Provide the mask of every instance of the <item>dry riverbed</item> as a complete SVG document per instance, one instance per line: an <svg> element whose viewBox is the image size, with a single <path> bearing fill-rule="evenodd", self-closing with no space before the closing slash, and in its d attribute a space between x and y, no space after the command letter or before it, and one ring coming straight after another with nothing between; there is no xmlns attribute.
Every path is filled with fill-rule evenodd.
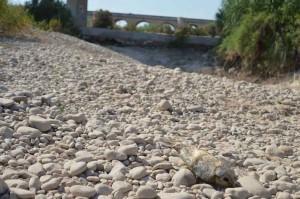
<svg viewBox="0 0 300 199"><path fill-rule="evenodd" d="M184 72L179 69L170 69L159 66L148 66L116 53L106 48L57 33L42 33L40 40L0 39L0 198L65 198L96 198L100 199L145 198L177 199L210 198L276 198L281 199L300 198L300 93L294 90L277 86L265 86L201 74ZM202 148L215 157L230 163L230 169L234 170L237 176L237 187L221 188L196 178L194 174L186 168L177 147L196 146Z"/></svg>

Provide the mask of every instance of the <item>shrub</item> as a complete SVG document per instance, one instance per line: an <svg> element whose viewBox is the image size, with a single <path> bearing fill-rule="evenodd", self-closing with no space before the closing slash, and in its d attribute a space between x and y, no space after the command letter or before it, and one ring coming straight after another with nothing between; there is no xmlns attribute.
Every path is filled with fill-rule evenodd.
<svg viewBox="0 0 300 199"><path fill-rule="evenodd" d="M113 26L113 21L112 14L108 11L106 11L101 9L95 13L93 21L93 27L106 28L112 28Z"/></svg>
<svg viewBox="0 0 300 199"><path fill-rule="evenodd" d="M7 0L0 0L0 33L5 34L13 34L22 32L29 29L32 25L32 18L31 18L23 7L18 5L12 5L8 4Z"/></svg>
<svg viewBox="0 0 300 199"><path fill-rule="evenodd" d="M263 77L268 77L283 72L290 72L295 70L300 67L299 58L299 47L300 27L299 18L300 0L283 0L279 1L263 0L257 1L235 0L224 0L222 8L217 17L217 27L221 29L223 39L218 49L219 54L224 58L225 63L225 67L239 67L251 72L253 74L257 74Z"/></svg>
<svg viewBox="0 0 300 199"><path fill-rule="evenodd" d="M178 27L176 30L174 36L175 34L175 40L170 43L170 46L176 47L180 47L184 45L189 36L189 34L190 28L186 27Z"/></svg>
<svg viewBox="0 0 300 199"><path fill-rule="evenodd" d="M62 30L62 25L60 20L58 19L51 19L49 22L49 28L50 30L58 32Z"/></svg>
<svg viewBox="0 0 300 199"><path fill-rule="evenodd" d="M137 29L137 28L135 24L129 23L130 24L126 24L128 25L123 28L124 29L127 31L133 32L138 30Z"/></svg>

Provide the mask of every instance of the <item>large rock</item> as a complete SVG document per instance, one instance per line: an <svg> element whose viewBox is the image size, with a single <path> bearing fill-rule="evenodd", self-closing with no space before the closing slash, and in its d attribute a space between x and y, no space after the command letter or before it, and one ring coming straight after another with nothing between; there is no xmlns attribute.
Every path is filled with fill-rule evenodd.
<svg viewBox="0 0 300 199"><path fill-rule="evenodd" d="M18 128L16 133L21 136L29 136L31 138L35 138L40 137L42 133L37 129L25 126L22 126Z"/></svg>
<svg viewBox="0 0 300 199"><path fill-rule="evenodd" d="M191 186L195 184L196 183L196 179L194 175L190 170L186 169L181 169L177 172L176 172L172 179L173 184L176 186L180 186L182 185L187 186Z"/></svg>
<svg viewBox="0 0 300 199"><path fill-rule="evenodd" d="M29 119L29 123L31 127L38 129L43 132L49 131L51 128L51 120L48 120L38 116L30 116Z"/></svg>
<svg viewBox="0 0 300 199"><path fill-rule="evenodd" d="M257 180L252 176L246 176L239 178L238 182L242 185L241 186L251 194L255 196L257 196L265 198L270 198L270 194L266 188Z"/></svg>
<svg viewBox="0 0 300 199"><path fill-rule="evenodd" d="M71 194L75 196L81 197L85 197L89 198L94 196L96 194L96 190L92 187L87 186L75 185L70 188L70 190Z"/></svg>
<svg viewBox="0 0 300 199"><path fill-rule="evenodd" d="M0 137L4 138L5 139L14 137L13 136L14 131L10 128L5 126L1 127L0 128Z"/></svg>

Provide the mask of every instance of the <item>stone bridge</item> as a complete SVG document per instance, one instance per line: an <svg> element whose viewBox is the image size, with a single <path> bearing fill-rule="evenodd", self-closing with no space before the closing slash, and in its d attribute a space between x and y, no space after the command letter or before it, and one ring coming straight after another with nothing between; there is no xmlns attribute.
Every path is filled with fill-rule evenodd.
<svg viewBox="0 0 300 199"><path fill-rule="evenodd" d="M186 18L168 17L164 16L158 16L146 15L134 14L116 13L112 13L114 22L115 23L122 21L128 24L132 24L136 26L143 22L155 25L167 25L171 26L174 31L177 27L184 26L198 27L203 25L208 24L213 22L213 20L198 19ZM87 17L92 18L95 12L91 11L87 11L87 6L88 0L67 0L67 4L70 9L75 21L76 25L79 27L83 28L87 27Z"/></svg>
<svg viewBox="0 0 300 199"><path fill-rule="evenodd" d="M178 27L186 25L193 27L197 27L205 25L213 22L212 20L196 19L190 18L174 17L160 16L146 15L136 14L116 13L112 13L113 20L115 24L118 24L118 22L124 22L128 25L129 24L136 26L137 26L142 23L146 23L154 25L166 25L171 26L174 31L177 27ZM96 11L88 11L88 16L92 18L94 16L95 12Z"/></svg>

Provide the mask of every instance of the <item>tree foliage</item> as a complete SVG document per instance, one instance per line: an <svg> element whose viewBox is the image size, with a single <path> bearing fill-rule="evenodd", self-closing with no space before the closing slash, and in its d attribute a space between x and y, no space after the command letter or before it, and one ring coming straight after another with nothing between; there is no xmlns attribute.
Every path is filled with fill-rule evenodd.
<svg viewBox="0 0 300 199"><path fill-rule="evenodd" d="M113 19L112 14L108 11L100 9L100 10L96 12L93 20L93 27L104 28L112 28L113 26Z"/></svg>
<svg viewBox="0 0 300 199"><path fill-rule="evenodd" d="M67 33L71 34L75 34L78 32L77 31L73 22L71 13L67 7L65 3L59 0L33 0L26 2L25 6L28 10L31 15L33 16L35 21L39 22L42 26L46 28L51 29L50 25L52 26L56 26L56 28L54 29ZM57 26L59 25L60 27Z"/></svg>
<svg viewBox="0 0 300 199"><path fill-rule="evenodd" d="M265 77L281 72L288 72L300 68L299 58L300 36L300 0L223 0L222 8L216 16L217 22L217 29L221 32L223 39L221 44L218 50L221 56L225 58L225 67L240 67L247 70Z"/></svg>

